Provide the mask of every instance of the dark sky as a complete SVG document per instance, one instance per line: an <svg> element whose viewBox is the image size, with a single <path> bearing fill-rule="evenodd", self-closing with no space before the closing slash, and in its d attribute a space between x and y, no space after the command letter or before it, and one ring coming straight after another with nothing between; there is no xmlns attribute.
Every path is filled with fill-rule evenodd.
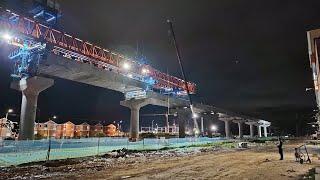
<svg viewBox="0 0 320 180"><path fill-rule="evenodd" d="M290 132L295 132L295 124L300 124L299 129L304 129L305 121L310 121L315 102L313 92L305 92L305 87L312 87L312 77L308 61L306 31L311 29L320 28L320 0L270 0L266 1L256 0L197 0L120 0L65 0L60 2L63 15L60 22L60 29L78 37L108 48L130 55L134 54L137 42L143 45L143 52L148 59L148 63L165 72L167 68L171 74L180 76L179 69L173 46L168 36L167 18L173 19L178 41L180 45L188 78L197 84L198 90L196 97L198 101L272 121L277 126L281 129ZM39 104L41 121L53 114L57 114L61 120L91 119L110 122L114 120L129 120L129 111L119 105L121 94L112 91L58 79L55 86L42 93L39 100ZM11 67L7 55L6 49L2 44L1 48L0 75L0 110L4 112L7 107L19 108L20 98L19 93L9 89ZM150 112L154 107L146 107L142 112ZM164 109L157 108L160 113Z"/></svg>

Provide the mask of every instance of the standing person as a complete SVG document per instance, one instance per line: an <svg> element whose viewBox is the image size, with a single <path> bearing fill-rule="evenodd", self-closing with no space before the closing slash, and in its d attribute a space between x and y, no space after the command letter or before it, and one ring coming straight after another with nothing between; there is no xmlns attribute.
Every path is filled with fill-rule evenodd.
<svg viewBox="0 0 320 180"><path fill-rule="evenodd" d="M280 158L280 160L283 160L283 148L282 147L283 143L281 138L279 136L279 144L277 146L279 150Z"/></svg>

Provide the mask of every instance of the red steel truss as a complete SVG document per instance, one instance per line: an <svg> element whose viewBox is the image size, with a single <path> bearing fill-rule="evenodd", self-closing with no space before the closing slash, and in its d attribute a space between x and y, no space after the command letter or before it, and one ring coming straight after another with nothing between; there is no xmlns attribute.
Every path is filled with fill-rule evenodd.
<svg viewBox="0 0 320 180"><path fill-rule="evenodd" d="M7 30L24 34L25 35L40 40L38 41L44 40L45 42L57 47L80 54L94 60L94 61L114 66L120 68L121 63L127 62L134 63L137 68L134 73L141 74L141 68L148 68L148 76L150 76L156 80L155 88L177 88L182 89L186 91L185 84L183 80L178 78L159 71L155 69L148 65L144 65L130 59L120 54L112 52L109 50L80 39L47 26L29 18L21 16L8 10L5 10L0 7L0 30L6 29ZM188 87L191 93L195 93L196 89L196 85L192 82L188 82Z"/></svg>

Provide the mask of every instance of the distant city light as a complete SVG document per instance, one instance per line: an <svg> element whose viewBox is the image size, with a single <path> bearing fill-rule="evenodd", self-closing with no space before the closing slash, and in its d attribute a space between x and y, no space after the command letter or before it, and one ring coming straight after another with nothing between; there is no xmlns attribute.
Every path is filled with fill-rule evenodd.
<svg viewBox="0 0 320 180"><path fill-rule="evenodd" d="M132 67L131 66L128 62L124 62L126 63L123 63L122 67L126 70L128 70Z"/></svg>
<svg viewBox="0 0 320 180"><path fill-rule="evenodd" d="M217 130L217 126L213 125L211 127L211 131L216 131Z"/></svg>
<svg viewBox="0 0 320 180"><path fill-rule="evenodd" d="M57 119L57 116L53 116L53 119Z"/></svg>
<svg viewBox="0 0 320 180"><path fill-rule="evenodd" d="M200 133L198 129L197 131L196 127L194 130L195 134L199 134Z"/></svg>
<svg viewBox="0 0 320 180"><path fill-rule="evenodd" d="M142 74L148 74L149 72L149 70L145 68L142 68Z"/></svg>
<svg viewBox="0 0 320 180"><path fill-rule="evenodd" d="M13 109L8 109L8 113L13 113Z"/></svg>
<svg viewBox="0 0 320 180"><path fill-rule="evenodd" d="M12 37L10 34L6 33L5 32L2 36L3 39L9 41L13 38Z"/></svg>
<svg viewBox="0 0 320 180"><path fill-rule="evenodd" d="M212 112L211 111L211 115L214 115L216 113Z"/></svg>

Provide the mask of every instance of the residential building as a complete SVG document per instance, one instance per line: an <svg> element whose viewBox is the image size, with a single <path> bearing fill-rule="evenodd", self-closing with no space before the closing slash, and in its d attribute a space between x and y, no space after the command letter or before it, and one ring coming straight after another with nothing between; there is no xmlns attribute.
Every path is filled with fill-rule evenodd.
<svg viewBox="0 0 320 180"><path fill-rule="evenodd" d="M75 125L75 137L89 137L90 133L90 125L87 123L83 123L79 125Z"/></svg>
<svg viewBox="0 0 320 180"><path fill-rule="evenodd" d="M99 123L95 125L90 127L90 134L89 132L90 137L92 137L96 136L97 133L103 133L103 125L100 123Z"/></svg>
<svg viewBox="0 0 320 180"><path fill-rule="evenodd" d="M104 132L106 135L107 136L117 136L118 132L117 134L117 128L114 124L110 124L104 127Z"/></svg>

